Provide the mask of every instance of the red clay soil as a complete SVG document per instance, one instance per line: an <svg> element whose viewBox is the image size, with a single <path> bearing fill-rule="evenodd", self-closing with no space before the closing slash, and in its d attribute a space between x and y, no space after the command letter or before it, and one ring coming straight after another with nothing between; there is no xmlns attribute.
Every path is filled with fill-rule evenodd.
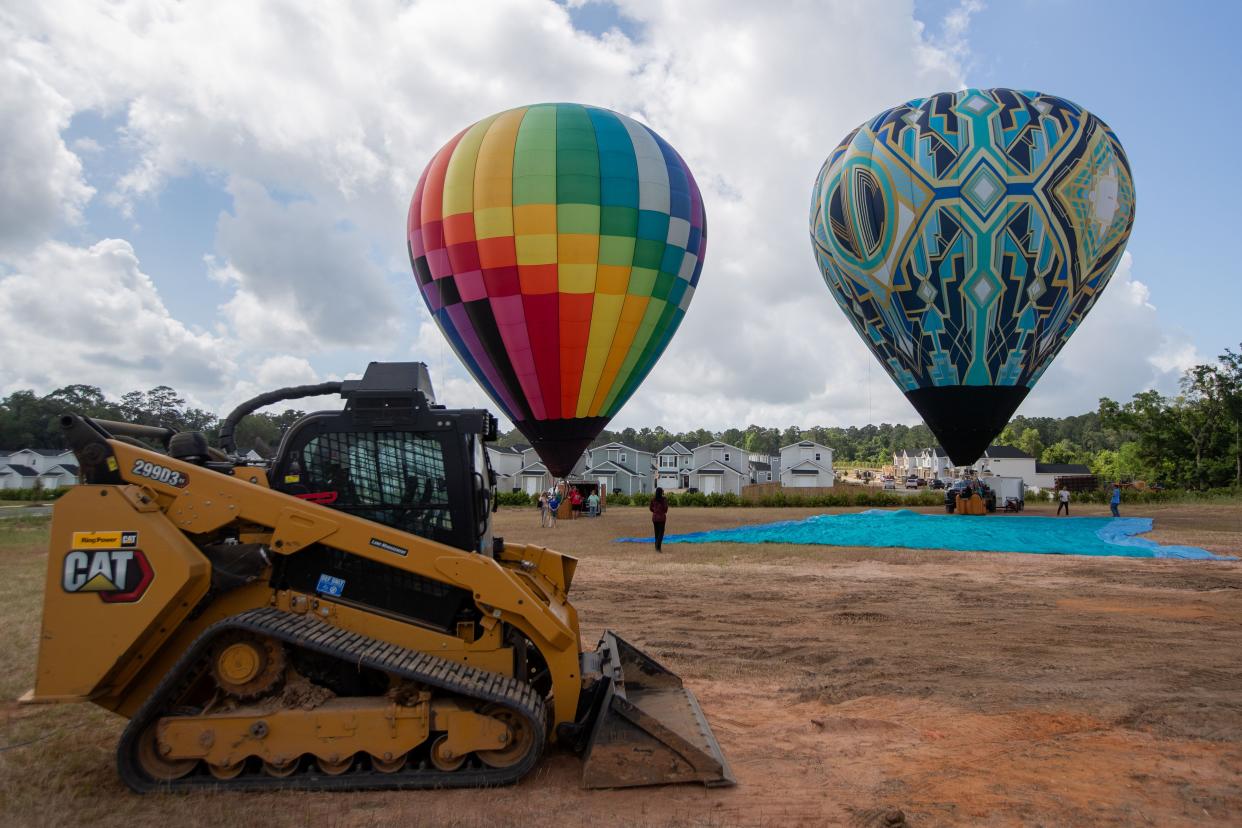
<svg viewBox="0 0 1242 828"><path fill-rule="evenodd" d="M662 555L647 546L612 543L612 538L643 534L649 527L645 510L613 508L603 518L561 522L556 529L540 530L535 510L502 509L496 527L511 541L538 542L582 557L572 593L589 646L607 625L678 672L698 696L739 781L735 789L710 789L692 785L617 791L583 791L577 757L554 749L523 783L506 789L396 793L133 796L116 779L111 754L123 721L104 714L42 709L40 722L7 720L15 739L46 720L55 737L0 755L0 818L9 810L8 824L50 824L72 819L100 824L242 825L259 815L266 824L489 826L734 825L1239 825L1242 801L1242 563L791 546L668 545ZM1218 553L1242 553L1242 508L1227 506L1141 510L1155 517L1157 540L1205 546ZM670 511L670 533L800 517L821 510L687 509ZM33 659L25 655L13 669L32 672Z"/></svg>

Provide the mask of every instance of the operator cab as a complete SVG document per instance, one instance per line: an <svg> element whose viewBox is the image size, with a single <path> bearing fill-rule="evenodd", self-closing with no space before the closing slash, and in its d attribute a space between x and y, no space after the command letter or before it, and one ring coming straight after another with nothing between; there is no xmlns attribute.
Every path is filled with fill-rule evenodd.
<svg viewBox="0 0 1242 828"><path fill-rule="evenodd" d="M344 410L317 412L303 417L285 432L268 474L272 488L303 499L464 550L493 554L491 517L494 501L494 478L484 445L496 438L497 420L481 409L452 410L436 405L427 368L423 363L371 363L361 379L341 382L339 392L346 402Z"/></svg>

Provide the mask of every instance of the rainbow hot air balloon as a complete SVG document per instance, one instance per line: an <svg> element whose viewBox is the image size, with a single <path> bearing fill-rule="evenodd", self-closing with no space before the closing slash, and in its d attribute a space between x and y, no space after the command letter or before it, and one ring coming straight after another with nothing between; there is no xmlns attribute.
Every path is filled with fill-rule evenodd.
<svg viewBox="0 0 1242 828"><path fill-rule="evenodd" d="M691 301L701 271L706 242L705 216L700 193L685 162L657 133L627 117L598 107L560 103L519 107L479 121L450 140L428 163L411 201L408 222L409 254L425 302L459 357L497 405L527 437L554 476L565 477L581 453L637 389L668 344Z"/></svg>
<svg viewBox="0 0 1242 828"><path fill-rule="evenodd" d="M1134 221L1134 190L1127 158L1114 132L1099 119L1071 101L1037 92L1002 89L969 89L911 101L883 112L854 130L834 149L820 171L812 196L810 233L823 278L850 321L959 466L973 463L1000 431L1097 300L1119 262Z"/></svg>

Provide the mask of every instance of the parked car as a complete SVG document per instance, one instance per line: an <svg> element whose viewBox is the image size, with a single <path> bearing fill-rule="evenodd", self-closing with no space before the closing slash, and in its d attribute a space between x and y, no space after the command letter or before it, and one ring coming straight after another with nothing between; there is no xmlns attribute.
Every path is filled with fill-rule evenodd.
<svg viewBox="0 0 1242 828"><path fill-rule="evenodd" d="M956 480L945 491L945 509L947 513L955 513L957 496L969 486L977 490L984 501L987 512L996 512L996 493L986 484L979 480Z"/></svg>
<svg viewBox="0 0 1242 828"><path fill-rule="evenodd" d="M930 482L930 488L934 490L940 490L945 488L945 484L944 481L938 478L933 478Z"/></svg>
<svg viewBox="0 0 1242 828"><path fill-rule="evenodd" d="M883 481L882 486L884 490L896 490L896 485L895 480L891 476L887 476Z"/></svg>
<svg viewBox="0 0 1242 828"><path fill-rule="evenodd" d="M917 489L920 484L920 479L915 475L910 475L905 480L904 487L907 489Z"/></svg>

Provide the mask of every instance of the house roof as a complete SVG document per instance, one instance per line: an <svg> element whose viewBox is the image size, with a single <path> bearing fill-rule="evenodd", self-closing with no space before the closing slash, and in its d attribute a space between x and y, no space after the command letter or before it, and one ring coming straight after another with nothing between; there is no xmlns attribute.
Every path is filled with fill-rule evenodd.
<svg viewBox="0 0 1242 828"><path fill-rule="evenodd" d="M0 472L12 472L24 477L38 476L39 472L28 466L16 464L8 464L0 468Z"/></svg>
<svg viewBox="0 0 1242 828"><path fill-rule="evenodd" d="M795 447L817 447L827 451L832 451L831 448L815 442L807 440L800 440L800 441L783 446L778 450L781 452L788 448Z"/></svg>
<svg viewBox="0 0 1242 828"><path fill-rule="evenodd" d="M536 462L521 469L518 473L520 475L541 475L547 472L546 466L541 462Z"/></svg>
<svg viewBox="0 0 1242 828"><path fill-rule="evenodd" d="M688 455L692 453L692 449L698 444L688 444L676 441L667 445L656 453L659 454L666 454L671 453L679 455Z"/></svg>
<svg viewBox="0 0 1242 828"><path fill-rule="evenodd" d="M601 449L606 449L615 447L619 449L624 449L636 453L649 453L637 448L615 441L610 443L609 443L592 448L590 451L597 451Z"/></svg>
<svg viewBox="0 0 1242 828"><path fill-rule="evenodd" d="M1036 463L1036 473L1041 474L1084 475L1092 474L1087 466L1082 464L1062 463Z"/></svg>
<svg viewBox="0 0 1242 828"><path fill-rule="evenodd" d="M504 447L502 446L487 446L488 450L499 453L519 455L522 452L515 446Z"/></svg>
<svg viewBox="0 0 1242 828"><path fill-rule="evenodd" d="M528 450L532 448L529 444L523 443L517 443L510 447L518 453L523 453Z"/></svg>
<svg viewBox="0 0 1242 828"><path fill-rule="evenodd" d="M924 451L928 452L937 457L947 457L947 453L942 446L938 445L928 449L924 449Z"/></svg>
<svg viewBox="0 0 1242 828"><path fill-rule="evenodd" d="M7 452L0 451L0 456L16 454L22 451L28 451L44 457L54 457L66 454L72 454L72 451L68 449L50 449L28 448L14 450Z"/></svg>
<svg viewBox="0 0 1242 828"><path fill-rule="evenodd" d="M993 459L1034 459L1032 456L1015 447L1010 446L992 445L985 452L984 456Z"/></svg>
<svg viewBox="0 0 1242 828"><path fill-rule="evenodd" d="M637 472L630 468L617 462L608 460L604 460L595 466L583 472L584 476L588 476L594 474L605 474L614 473L619 470L631 476L640 476Z"/></svg>
<svg viewBox="0 0 1242 828"><path fill-rule="evenodd" d="M833 470L808 458L790 466L786 470L796 473L808 473L812 471L833 474Z"/></svg>
<svg viewBox="0 0 1242 828"><path fill-rule="evenodd" d="M44 471L42 474L61 473L66 473L74 475L79 475L79 467L75 464L61 463L63 464L58 464Z"/></svg>
<svg viewBox="0 0 1242 828"><path fill-rule="evenodd" d="M755 470L764 471L771 471L771 465L769 462L755 461L751 461L751 465Z"/></svg>
<svg viewBox="0 0 1242 828"><path fill-rule="evenodd" d="M711 467L716 466L721 467L720 472L726 469L741 475L742 471L738 468L721 460L712 460L699 467L693 469L693 473L701 473L705 472L710 473L714 471Z"/></svg>

